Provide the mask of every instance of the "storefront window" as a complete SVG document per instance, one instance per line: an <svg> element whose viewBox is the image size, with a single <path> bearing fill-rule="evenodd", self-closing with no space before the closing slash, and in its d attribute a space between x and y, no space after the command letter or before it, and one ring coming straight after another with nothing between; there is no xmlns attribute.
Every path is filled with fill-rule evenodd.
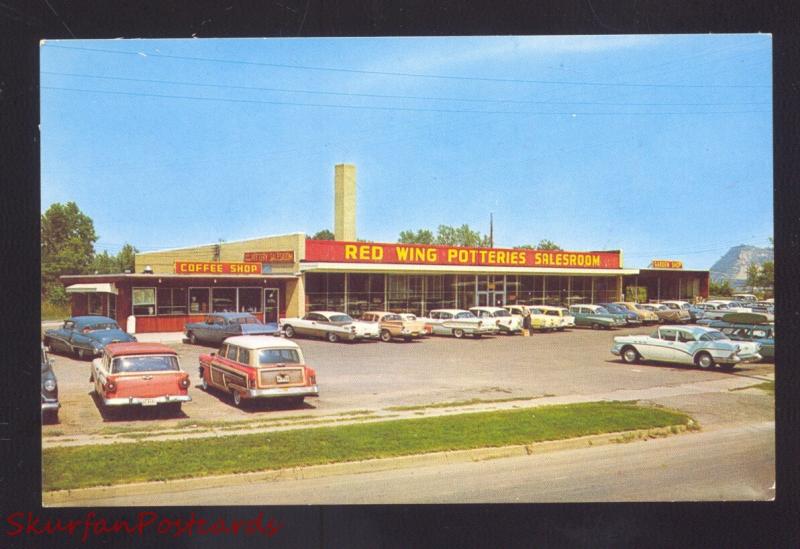
<svg viewBox="0 0 800 549"><path fill-rule="evenodd" d="M113 319L116 319L116 294L108 294L108 316Z"/></svg>
<svg viewBox="0 0 800 549"><path fill-rule="evenodd" d="M87 307L87 315L103 315L101 295L96 293L90 293L86 295L88 300Z"/></svg>
<svg viewBox="0 0 800 549"><path fill-rule="evenodd" d="M262 301L261 296L261 288L238 288L238 302L239 312L247 312L255 314L260 314Z"/></svg>
<svg viewBox="0 0 800 549"><path fill-rule="evenodd" d="M212 288L212 312L236 312L236 288Z"/></svg>
<svg viewBox="0 0 800 549"><path fill-rule="evenodd" d="M184 288L159 288L157 291L157 307L158 315L183 315L187 314L187 290Z"/></svg>
<svg viewBox="0 0 800 549"><path fill-rule="evenodd" d="M345 274L333 273L309 273L305 275L306 291L307 311L325 310L344 311L345 304L344 299Z"/></svg>
<svg viewBox="0 0 800 549"><path fill-rule="evenodd" d="M420 276L396 275L387 275L387 292L388 296L387 309L394 312L410 312L420 317L423 313L423 301L424 295L423 291L424 277Z"/></svg>
<svg viewBox="0 0 800 549"><path fill-rule="evenodd" d="M537 277L528 275L519 275L518 280L517 303L526 304L542 304L536 300L537 297L536 293L537 285ZM541 282L539 282L538 286L541 286Z"/></svg>
<svg viewBox="0 0 800 549"><path fill-rule="evenodd" d="M476 305L476 295L475 291L476 285L476 277L473 275L458 275L456 284L457 292L457 307L463 309L467 309Z"/></svg>
<svg viewBox="0 0 800 549"><path fill-rule="evenodd" d="M203 314L209 312L210 292L210 288L189 288L189 314Z"/></svg>
<svg viewBox="0 0 800 549"><path fill-rule="evenodd" d="M155 288L132 288L132 298L133 314L137 316L155 316L155 304L156 292Z"/></svg>

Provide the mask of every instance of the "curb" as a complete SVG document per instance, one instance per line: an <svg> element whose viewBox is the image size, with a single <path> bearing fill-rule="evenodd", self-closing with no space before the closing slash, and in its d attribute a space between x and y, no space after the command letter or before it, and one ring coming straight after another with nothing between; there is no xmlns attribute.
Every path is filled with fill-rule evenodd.
<svg viewBox="0 0 800 549"><path fill-rule="evenodd" d="M330 476L367 473L407 468L480 461L594 447L617 443L624 443L688 433L686 425L657 428L600 434L561 440L509 446L448 451L386 458L297 467L283 469L150 482L144 482L55 491L42 493L42 506L53 507L79 506L84 502L120 496L133 496L157 493L161 491L190 491L267 481L304 480ZM677 433L673 432L672 428L677 428Z"/></svg>

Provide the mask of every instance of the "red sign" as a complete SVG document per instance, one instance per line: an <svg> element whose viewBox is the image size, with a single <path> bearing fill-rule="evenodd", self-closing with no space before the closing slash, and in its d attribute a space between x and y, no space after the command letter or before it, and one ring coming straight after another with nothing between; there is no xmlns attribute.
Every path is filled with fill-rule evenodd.
<svg viewBox="0 0 800 549"><path fill-rule="evenodd" d="M229 274L252 275L258 275L262 274L262 268L261 263L233 262L209 262L183 261L175 260L175 273L180 274Z"/></svg>
<svg viewBox="0 0 800 549"><path fill-rule="evenodd" d="M245 252L243 259L246 262L269 263L294 263L294 250L289 250L287 251L248 252Z"/></svg>
<svg viewBox="0 0 800 549"><path fill-rule="evenodd" d="M493 248L474 248L432 245L343 242L326 240L306 240L305 261L356 263L376 263L399 264L522 267L612 269L621 268L620 251L580 252L553 250L505 249Z"/></svg>

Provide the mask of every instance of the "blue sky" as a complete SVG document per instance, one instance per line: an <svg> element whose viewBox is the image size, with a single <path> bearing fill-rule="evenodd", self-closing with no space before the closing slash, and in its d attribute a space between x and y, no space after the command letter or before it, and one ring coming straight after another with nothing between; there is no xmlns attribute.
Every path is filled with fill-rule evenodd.
<svg viewBox="0 0 800 549"><path fill-rule="evenodd" d="M682 259L686 268L706 269L733 245L766 245L773 233L771 39L769 35L728 35L151 40L46 40L41 47L42 213L54 202L73 201L95 221L98 251L116 252L127 241L143 251L300 231L310 234L333 225L333 165L345 162L358 166L358 238L393 243L401 230L465 224L488 234L490 211L494 214L495 246L510 247L547 238L570 250L622 249L626 267L645 267L653 259Z"/></svg>

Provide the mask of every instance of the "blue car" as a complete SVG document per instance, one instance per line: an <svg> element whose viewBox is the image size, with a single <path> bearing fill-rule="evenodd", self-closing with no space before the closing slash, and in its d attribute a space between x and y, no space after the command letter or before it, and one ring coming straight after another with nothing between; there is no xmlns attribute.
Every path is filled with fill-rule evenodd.
<svg viewBox="0 0 800 549"><path fill-rule="evenodd" d="M277 335L280 330L277 323L263 323L250 313L213 313L206 316L203 322L189 323L185 325L185 334L190 343L195 344L201 342L220 344L228 337L247 335Z"/></svg>
<svg viewBox="0 0 800 549"><path fill-rule="evenodd" d="M636 312L612 303L601 303L600 306L606 308L610 313L614 314L625 315L624 317L628 325L638 325L643 323L640 317Z"/></svg>
<svg viewBox="0 0 800 549"><path fill-rule="evenodd" d="M64 321L63 325L59 328L46 330L44 336L44 345L52 351L73 355L80 359L88 358L100 355L107 344L114 342L129 342L136 341L135 337L122 330L114 319L101 316L77 316Z"/></svg>

